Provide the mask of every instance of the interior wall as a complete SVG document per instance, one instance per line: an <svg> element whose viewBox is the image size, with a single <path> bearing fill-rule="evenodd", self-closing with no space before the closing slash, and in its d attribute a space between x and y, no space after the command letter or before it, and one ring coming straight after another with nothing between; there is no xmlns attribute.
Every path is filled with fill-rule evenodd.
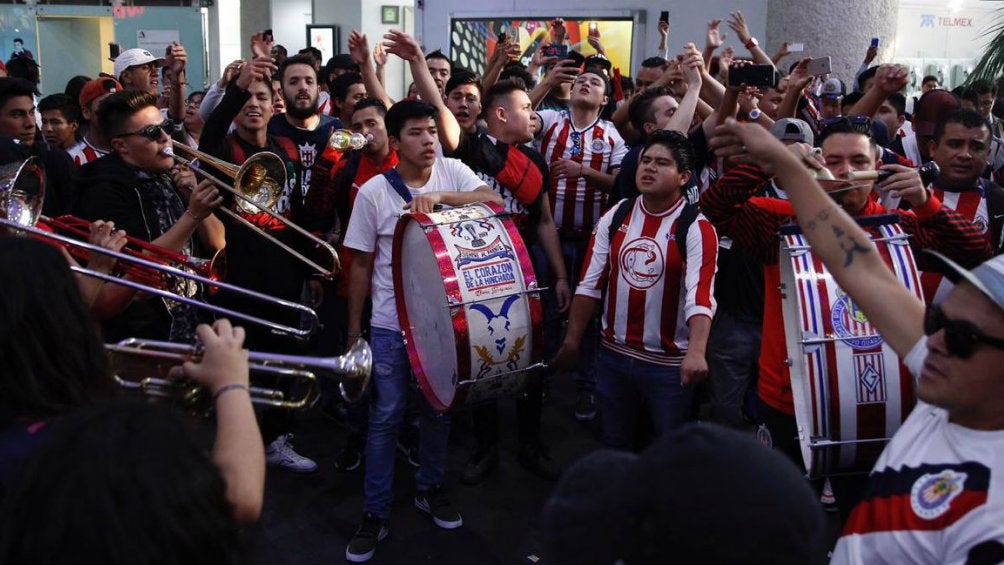
<svg viewBox="0 0 1004 565"><path fill-rule="evenodd" d="M291 56L306 46L306 25L313 23L313 9L311 0L271 0L271 21L275 43L285 46Z"/></svg>

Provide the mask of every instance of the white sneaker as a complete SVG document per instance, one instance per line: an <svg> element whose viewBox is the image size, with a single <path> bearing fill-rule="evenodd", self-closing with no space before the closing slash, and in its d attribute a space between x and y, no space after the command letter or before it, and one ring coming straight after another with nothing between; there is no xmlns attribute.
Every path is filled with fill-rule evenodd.
<svg viewBox="0 0 1004 565"><path fill-rule="evenodd" d="M266 447L266 460L268 464L281 466L296 472L305 473L310 473L316 471L318 466L316 462L295 452L291 443L293 434L289 434L281 435Z"/></svg>

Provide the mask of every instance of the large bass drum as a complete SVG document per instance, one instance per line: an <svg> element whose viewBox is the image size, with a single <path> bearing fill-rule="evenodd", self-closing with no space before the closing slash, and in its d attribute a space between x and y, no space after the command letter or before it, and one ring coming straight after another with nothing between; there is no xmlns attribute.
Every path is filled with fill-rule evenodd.
<svg viewBox="0 0 1004 565"><path fill-rule="evenodd" d="M520 392L542 358L541 318L542 312L538 285L527 250L512 221L495 204L478 203L425 214L418 213L403 215L396 228L393 249L393 271L397 310L412 368L421 390L433 408L443 411L479 401Z"/></svg>
<svg viewBox="0 0 1004 565"><path fill-rule="evenodd" d="M906 418L915 403L914 378L848 295L841 290L809 245L796 225L782 227L780 260L783 313L795 412L802 454L808 474L811 478L843 474L868 473L887 442ZM872 243L898 279L921 301L921 285L912 252L895 214L862 218L859 222L872 238Z"/></svg>

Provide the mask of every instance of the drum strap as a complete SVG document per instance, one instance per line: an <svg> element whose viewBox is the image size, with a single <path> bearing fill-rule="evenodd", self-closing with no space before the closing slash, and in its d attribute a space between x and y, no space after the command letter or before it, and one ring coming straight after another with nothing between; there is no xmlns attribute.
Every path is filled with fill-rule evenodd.
<svg viewBox="0 0 1004 565"><path fill-rule="evenodd" d="M681 259L685 262L687 257L686 242L690 226L696 219L699 213L698 207L685 201L677 222L675 237ZM637 197L633 197L621 201L614 213L609 230L608 241L612 245L614 236L630 212L634 204Z"/></svg>
<svg viewBox="0 0 1004 565"><path fill-rule="evenodd" d="M394 168L382 174L386 179L402 198L406 203L410 203L413 199L412 195L397 171L396 168Z"/></svg>

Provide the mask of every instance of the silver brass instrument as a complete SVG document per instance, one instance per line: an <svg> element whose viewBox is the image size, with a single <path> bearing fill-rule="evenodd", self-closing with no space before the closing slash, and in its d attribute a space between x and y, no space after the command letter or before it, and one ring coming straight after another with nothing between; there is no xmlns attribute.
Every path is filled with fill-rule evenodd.
<svg viewBox="0 0 1004 565"><path fill-rule="evenodd" d="M369 383L372 364L372 354L369 346L364 340L357 340L346 354L335 357L305 357L253 351L249 353L251 385L249 389L253 403L288 409L304 409L314 405L320 394L318 379L337 379L341 396L348 402L356 402L362 397ZM187 405L195 405L205 400L207 391L200 385L190 381L167 378L170 369L186 361L197 361L201 356L201 350L190 345L170 342L128 339L116 344L106 345L114 377L123 388L140 391L152 397L173 399Z"/></svg>
<svg viewBox="0 0 1004 565"><path fill-rule="evenodd" d="M287 252L323 276L330 278L339 270L339 261L337 253L331 245L273 210L286 182L285 167L281 159L274 153L262 152L253 155L241 166L226 162L194 149L180 142L172 141L172 146L163 151L182 165L189 166L194 172L215 184L218 188L234 194L238 208L250 214L265 213L306 238L314 245L330 254L332 266L324 267L256 226L234 211L222 207L218 209ZM195 166L196 160L210 165L228 176L234 183L233 187L206 171ZM184 152L187 157L179 156L175 151Z"/></svg>
<svg viewBox="0 0 1004 565"><path fill-rule="evenodd" d="M21 162L0 167L0 225L21 233L26 233L44 241L60 243L78 258L85 258L87 253L96 253L113 257L122 265L117 271L131 278L125 278L74 265L69 266L75 272L124 286L169 300L185 303L224 316L267 327L276 332L306 339L321 327L317 314L307 306L206 277L192 271L194 260L170 250L131 238L132 251L128 245L123 252L115 251L80 240L81 234L74 237L37 228L36 222L57 231L65 228L68 219L78 223L85 221L70 217L62 217L55 220L40 215L44 198L44 169L37 158L33 157ZM294 311L306 322L303 328L290 326L184 296L152 283L157 277L152 274L195 281L211 289L224 289L246 297Z"/></svg>

